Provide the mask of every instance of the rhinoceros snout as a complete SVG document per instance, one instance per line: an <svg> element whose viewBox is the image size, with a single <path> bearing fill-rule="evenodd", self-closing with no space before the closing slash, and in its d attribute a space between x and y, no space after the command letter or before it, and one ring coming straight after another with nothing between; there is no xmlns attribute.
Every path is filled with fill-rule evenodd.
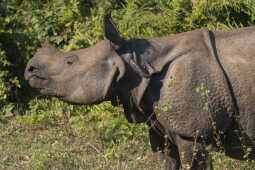
<svg viewBox="0 0 255 170"><path fill-rule="evenodd" d="M25 80L29 80L31 77L35 76L39 76L40 75L40 71L38 66L35 65L30 62L29 62L27 66L24 74Z"/></svg>
<svg viewBox="0 0 255 170"><path fill-rule="evenodd" d="M26 69L25 74L25 79L28 80L32 77L38 75L39 73L39 69L37 67L33 66L30 66Z"/></svg>

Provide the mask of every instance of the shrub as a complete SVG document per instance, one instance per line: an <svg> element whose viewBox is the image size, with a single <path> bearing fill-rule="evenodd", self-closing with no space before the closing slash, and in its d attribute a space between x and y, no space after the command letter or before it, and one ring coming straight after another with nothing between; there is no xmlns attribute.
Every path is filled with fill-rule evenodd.
<svg viewBox="0 0 255 170"><path fill-rule="evenodd" d="M18 112L20 114L26 114L19 120L25 124L42 124L46 126L55 126L65 120L65 114L68 114L67 118L73 123L72 126L76 126L80 128L85 128L89 121L97 130L105 133L104 140L108 141L116 136L118 132L123 132L122 138L132 140L133 132L138 130L134 125L128 124L123 115L123 111L119 108L114 108L108 103L104 103L98 106L74 106L68 105L56 99L42 98L34 98L35 94L24 79L23 74L27 61L32 57L36 50L48 35L53 43L60 48L67 51L75 49L84 48L94 44L104 38L102 19L104 15L110 11L120 30L125 38L140 38L170 36L182 32L204 27L214 30L231 29L255 24L255 0L158 0L76 0L40 0L36 1L30 0L2 0L0 3L0 116L6 114ZM114 143L108 142L108 149L106 157L114 156ZM90 113L84 120L86 124L85 126L79 116L86 113Z"/></svg>

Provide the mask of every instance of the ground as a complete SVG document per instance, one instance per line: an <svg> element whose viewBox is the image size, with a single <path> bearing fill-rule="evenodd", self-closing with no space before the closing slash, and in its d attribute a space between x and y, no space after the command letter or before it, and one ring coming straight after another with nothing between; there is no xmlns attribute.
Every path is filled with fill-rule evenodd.
<svg viewBox="0 0 255 170"><path fill-rule="evenodd" d="M47 116L42 113L29 113L23 116L5 115L0 116L0 169L55 169L68 170L72 169L111 170L131 170L135 169L142 170L159 170L158 165L153 159L147 134L148 130L146 126L142 124L138 125L131 124L126 121L121 108L114 108L108 103L93 107L94 112L87 112L81 115L78 110L73 109L73 112L69 112L60 115L56 112L49 114L47 111ZM234 169L247 170L255 169L255 162L242 161L238 161L225 157L223 153L217 153L211 152L214 162L215 170L230 170ZM103 114L100 110L100 107L104 107L105 111ZM56 104L53 100L52 105Z"/></svg>

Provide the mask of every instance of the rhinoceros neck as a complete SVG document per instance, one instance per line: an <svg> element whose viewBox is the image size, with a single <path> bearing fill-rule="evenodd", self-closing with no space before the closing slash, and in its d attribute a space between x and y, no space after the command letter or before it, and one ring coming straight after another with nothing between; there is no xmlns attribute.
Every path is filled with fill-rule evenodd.
<svg viewBox="0 0 255 170"><path fill-rule="evenodd" d="M118 92L119 97L120 95L120 102L123 104L127 118L131 122L143 122L147 120L153 112L152 106L153 102L150 97L144 97L146 92L146 96L150 95L151 93L148 87L154 74L161 72L164 66L181 56L186 54L190 50L187 48L177 49L178 39L169 37L167 38L139 39L133 39L129 40L124 48L118 52L121 58L125 61L126 65L126 73L123 81L119 83ZM152 107L148 107L149 104Z"/></svg>
<svg viewBox="0 0 255 170"><path fill-rule="evenodd" d="M226 103L229 103L231 114L234 107L232 107L233 103L229 91L228 83L226 81L226 77L223 73L213 49L214 49L210 38L209 31L205 29L200 30L184 33L173 37L146 39L133 39L128 42L129 52L123 53L122 58L126 62L127 70L126 76L121 86L121 98L126 102L130 103L125 110L134 117L139 116L142 114L146 116L150 115L153 111L153 106L147 107L158 103L163 103L169 98L165 97L155 97L158 93L152 91L158 91L163 88L163 92L169 90L167 84L165 76L171 77L172 76L177 78L186 82L190 80L190 83L182 83L181 86L187 86L187 90L194 80L189 79L193 76L187 76L184 81L182 75L190 73L199 77L208 72L214 83L220 79L225 81L220 84L226 92ZM192 69L186 69L185 74L176 70L179 66L180 61L188 67ZM212 87L219 91L220 91L220 87L216 84ZM205 81L203 80L197 80L196 84ZM203 70L201 74L195 70ZM161 74L164 70L167 74Z"/></svg>

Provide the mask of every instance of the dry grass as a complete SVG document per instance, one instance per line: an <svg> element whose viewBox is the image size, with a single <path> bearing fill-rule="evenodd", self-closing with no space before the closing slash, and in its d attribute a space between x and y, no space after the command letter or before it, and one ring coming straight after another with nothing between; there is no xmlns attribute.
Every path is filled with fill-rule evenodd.
<svg viewBox="0 0 255 170"><path fill-rule="evenodd" d="M24 122L22 117L15 117L5 121L0 121L0 169L59 169L63 170L65 169L112 170L131 170L136 169L147 170L155 170L159 169L156 162L153 159L147 135L146 127L142 125L128 127L128 123L120 123L122 126L119 133L108 133L106 127L100 128L95 126L100 126L94 122L83 121L87 118L80 115L77 121L65 120L66 118L60 121L56 121L56 124L50 126L44 123L31 124ZM250 170L255 168L254 162L249 162L237 161L226 157L221 153L212 153L214 164L214 168L218 170L243 170L245 169ZM113 119L120 119L118 116Z"/></svg>
<svg viewBox="0 0 255 170"><path fill-rule="evenodd" d="M138 135L132 140L122 140L121 134L115 137L114 141L110 141L102 134L96 134L98 133L96 128L91 127L81 129L69 127L68 131L66 127L70 125L61 124L60 125L52 127L40 124L32 125L19 123L19 118L15 118L7 123L0 123L0 169L93 169L97 170L106 169L122 170L141 169L157 169L157 164L153 161L151 152L148 143L144 143L144 140ZM107 148L107 147L112 146L114 147Z"/></svg>

